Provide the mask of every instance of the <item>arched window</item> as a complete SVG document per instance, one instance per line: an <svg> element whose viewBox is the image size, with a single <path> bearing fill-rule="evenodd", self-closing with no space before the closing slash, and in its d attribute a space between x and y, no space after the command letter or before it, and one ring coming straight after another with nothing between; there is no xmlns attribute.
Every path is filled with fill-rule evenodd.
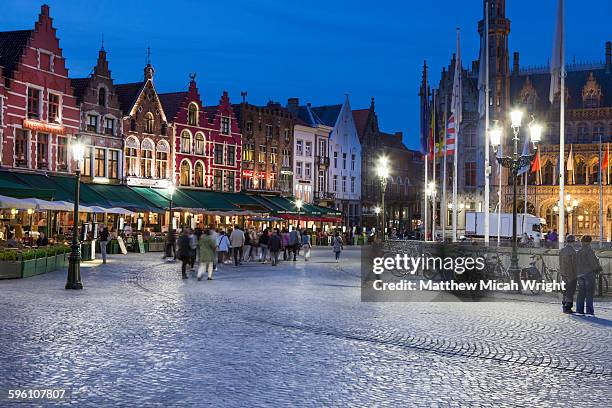
<svg viewBox="0 0 612 408"><path fill-rule="evenodd" d="M182 153L190 153L191 151L191 135L188 130L183 130L181 134L180 143L180 149Z"/></svg>
<svg viewBox="0 0 612 408"><path fill-rule="evenodd" d="M599 182L599 178L600 172L599 170L600 168L598 159L591 164L589 171L589 184L598 184Z"/></svg>
<svg viewBox="0 0 612 408"><path fill-rule="evenodd" d="M150 112L148 112L145 116L145 133L153 133L154 123L154 117L152 113Z"/></svg>
<svg viewBox="0 0 612 408"><path fill-rule="evenodd" d="M551 206L546 209L545 216L546 224L546 228L550 230L557 229L557 216L558 212L553 211L554 206Z"/></svg>
<svg viewBox="0 0 612 408"><path fill-rule="evenodd" d="M198 109L197 104L193 102L189 104L188 111L188 124L192 126L197 126L198 118Z"/></svg>
<svg viewBox="0 0 612 408"><path fill-rule="evenodd" d="M195 175L194 173L195 179L195 186L198 187L203 187L204 183L204 168L202 162L198 161L195 166Z"/></svg>
<svg viewBox="0 0 612 408"><path fill-rule="evenodd" d="M149 139L144 139L141 145L141 159L140 163L141 170L140 175L141 177L152 178L153 174L153 154L154 146L153 142Z"/></svg>
<svg viewBox="0 0 612 408"><path fill-rule="evenodd" d="M100 87L98 91L98 104L103 107L107 106L106 105L106 88L102 87Z"/></svg>
<svg viewBox="0 0 612 408"><path fill-rule="evenodd" d="M204 136L202 133L198 132L195 136L195 154L200 155L204 155L205 153L205 141Z"/></svg>
<svg viewBox="0 0 612 408"><path fill-rule="evenodd" d="M191 177L190 171L191 171L189 162L187 160L183 160L181 163L180 170L180 185L183 186L189 186Z"/></svg>
<svg viewBox="0 0 612 408"><path fill-rule="evenodd" d="M578 184L586 184L586 164L584 160L585 159L579 158L581 159L576 160L575 169L575 183Z"/></svg>
<svg viewBox="0 0 612 408"><path fill-rule="evenodd" d="M547 161L543 169L543 173L542 178L543 176L542 184L547 185L551 185L553 184L554 176L554 166L551 160Z"/></svg>
<svg viewBox="0 0 612 408"><path fill-rule="evenodd" d="M161 179L168 179L168 155L170 150L167 142L161 139L156 146L156 178Z"/></svg>

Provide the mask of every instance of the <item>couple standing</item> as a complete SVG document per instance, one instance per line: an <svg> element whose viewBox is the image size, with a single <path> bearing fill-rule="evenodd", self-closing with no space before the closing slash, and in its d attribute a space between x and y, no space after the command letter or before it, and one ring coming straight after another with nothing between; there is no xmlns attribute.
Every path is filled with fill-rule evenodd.
<svg viewBox="0 0 612 408"><path fill-rule="evenodd" d="M578 315L585 315L585 302L586 304L586 316L594 316L593 300L595 289L596 279L596 275L602 271L599 261L591 246L592 237L588 235L583 236L581 240L581 247L577 252L573 246L576 238L572 235L566 236L565 247L559 251L559 257L560 273L565 283L565 290L562 303L563 312L570 314L575 312L572 310L574 294L578 288L578 293L576 299L576 309L575 313Z"/></svg>
<svg viewBox="0 0 612 408"><path fill-rule="evenodd" d="M188 279L187 270L189 265L193 271L196 255L199 255L198 260L199 264L197 277L200 282L205 270L208 274L208 280L212 280L212 276L217 246L214 229L206 229L199 238L194 233L190 228L183 228L178 241L178 256L182 263L182 279Z"/></svg>

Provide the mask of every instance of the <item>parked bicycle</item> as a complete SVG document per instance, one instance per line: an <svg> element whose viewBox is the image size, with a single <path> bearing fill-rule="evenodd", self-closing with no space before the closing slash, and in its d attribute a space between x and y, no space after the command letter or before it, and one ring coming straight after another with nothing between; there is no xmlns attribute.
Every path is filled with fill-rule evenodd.
<svg viewBox="0 0 612 408"><path fill-rule="evenodd" d="M521 269L521 280L533 280L551 282L561 282L561 278L558 269L550 268L545 261L545 257L541 254L537 254L530 257L531 261L529 267ZM542 288L538 285L529 290L534 294L539 294ZM539 262L542 268L536 267Z"/></svg>

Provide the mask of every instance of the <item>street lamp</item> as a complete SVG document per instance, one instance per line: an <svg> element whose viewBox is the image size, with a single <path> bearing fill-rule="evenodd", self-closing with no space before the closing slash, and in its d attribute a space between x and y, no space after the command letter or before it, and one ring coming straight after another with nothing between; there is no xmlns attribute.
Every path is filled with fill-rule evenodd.
<svg viewBox="0 0 612 408"><path fill-rule="evenodd" d="M299 198L295 201L295 205L298 210L298 230L300 227L300 222L301 218L300 215L301 209L303 206L303 200Z"/></svg>
<svg viewBox="0 0 612 408"><path fill-rule="evenodd" d="M572 215L572 222L570 225L569 220L569 215L573 213L577 208L579 203L577 199L572 200L570 192L565 195L565 204L561 206L564 210L568 216L566 219L568 220L568 231L571 225L571 233L574 234L574 219ZM555 205L553 208L554 213L558 213L560 205Z"/></svg>
<svg viewBox="0 0 612 408"><path fill-rule="evenodd" d="M173 257L174 247L174 239L175 241L173 223L174 218L173 213L173 196L176 191L176 187L173 182L169 182L166 188L169 196L169 211L170 215L168 232L167 239L167 243L166 247L165 256L167 258Z"/></svg>
<svg viewBox="0 0 612 408"><path fill-rule="evenodd" d="M73 216L73 230L71 246L71 252L69 258L68 274L65 289L82 289L83 287L81 280L80 269L80 263L81 259L80 246L78 235L80 188L80 181L81 171L80 167L84 157L85 146L81 141L75 140L71 146L73 158L76 163L75 176L75 190Z"/></svg>
<svg viewBox="0 0 612 408"><path fill-rule="evenodd" d="M520 278L520 268L518 264L517 239L517 187L518 173L520 169L530 164L535 154L519 155L519 141L520 129L522 125L523 111L515 108L510 114L511 127L513 131L513 152L512 156L508 156L496 157L501 166L510 169L513 181L513 208L512 231L512 250L511 261L508 272L517 282ZM529 125L531 140L535 150L541 139L542 126L533 122ZM491 143L495 152L502 143L501 139L502 131L497 124L490 132L491 138Z"/></svg>
<svg viewBox="0 0 612 408"><path fill-rule="evenodd" d="M382 241L386 240L385 239L386 222L385 217L385 193L390 172L388 164L388 160L386 156L380 156L377 161L376 167L376 171L381 183L381 201L382 223Z"/></svg>

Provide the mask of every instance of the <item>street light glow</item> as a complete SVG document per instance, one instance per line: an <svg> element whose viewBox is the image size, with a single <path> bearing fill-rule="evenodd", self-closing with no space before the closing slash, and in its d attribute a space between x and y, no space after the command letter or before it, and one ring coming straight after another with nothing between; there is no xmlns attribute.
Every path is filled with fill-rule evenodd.
<svg viewBox="0 0 612 408"><path fill-rule="evenodd" d="M377 173L380 178L387 178L389 177L389 173L388 160L386 156L380 156L378 159L376 169Z"/></svg>
<svg viewBox="0 0 612 408"><path fill-rule="evenodd" d="M530 136L532 143L536 144L540 142L541 140L541 136L543 129L542 125L541 125L537 123L534 123L529 126L530 130Z"/></svg>
<svg viewBox="0 0 612 408"><path fill-rule="evenodd" d="M376 206L374 209L375 214L378 215L380 214L381 210L380 206Z"/></svg>
<svg viewBox="0 0 612 408"><path fill-rule="evenodd" d="M167 191L170 196L173 196L176 190L176 185L175 187L174 183L170 182L167 187Z"/></svg>
<svg viewBox="0 0 612 408"><path fill-rule="evenodd" d="M495 127L489 130L490 142L493 148L497 148L501 145L502 131L502 130L499 126L495 126Z"/></svg>
<svg viewBox="0 0 612 408"><path fill-rule="evenodd" d="M74 160L78 162L82 162L84 159L84 153L85 147L83 143L79 140L77 138L72 144L72 151Z"/></svg>
<svg viewBox="0 0 612 408"><path fill-rule="evenodd" d="M302 208L303 204L303 203L302 199L297 199L295 202L295 204L299 211Z"/></svg>
<svg viewBox="0 0 612 408"><path fill-rule="evenodd" d="M516 110L511 111L510 115L511 121L511 127L516 129L517 128L521 127L522 119L523 115L523 111L519 109L514 109Z"/></svg>

